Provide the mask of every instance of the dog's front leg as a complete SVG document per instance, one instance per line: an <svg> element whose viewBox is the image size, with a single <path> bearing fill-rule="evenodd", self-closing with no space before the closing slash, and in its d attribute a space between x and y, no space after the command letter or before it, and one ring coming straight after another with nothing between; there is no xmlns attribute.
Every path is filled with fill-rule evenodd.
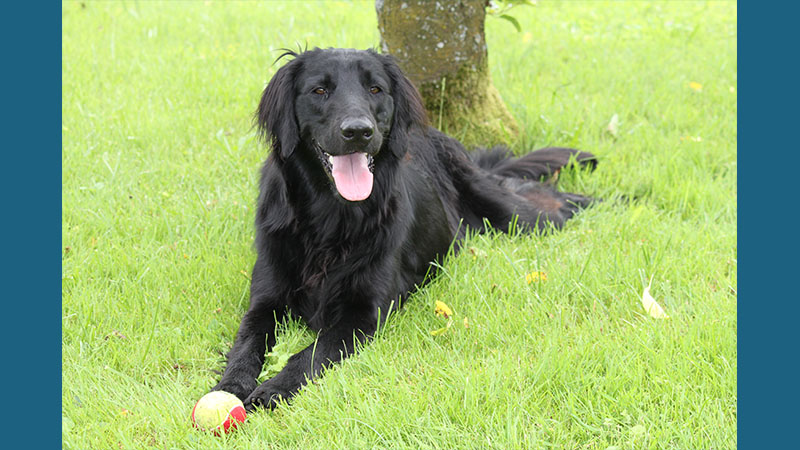
<svg viewBox="0 0 800 450"><path fill-rule="evenodd" d="M265 308L251 307L242 319L234 344L227 356L227 364L220 382L210 390L221 390L234 394L244 401L257 385L257 378L264 364L268 340L270 348L275 344L275 315L278 311Z"/></svg>
<svg viewBox="0 0 800 450"><path fill-rule="evenodd" d="M316 341L290 358L286 366L279 373L256 388L244 402L246 410L250 411L257 407L274 408L281 399L288 400L299 391L301 387L327 367L352 354L356 350L356 345L365 343L370 339L375 331L377 324L376 318L369 314L361 316L347 316L334 325L320 332Z"/></svg>
<svg viewBox="0 0 800 450"><path fill-rule="evenodd" d="M233 345L227 356L227 364L220 382L210 390L221 390L234 394L244 401L257 386L257 378L261 371L265 360L265 355L276 343L275 333L276 323L284 317L286 313L285 301L279 300L282 294L278 288L277 278L269 275L272 271L258 260L254 267L251 286L251 296L249 309L243 316Z"/></svg>

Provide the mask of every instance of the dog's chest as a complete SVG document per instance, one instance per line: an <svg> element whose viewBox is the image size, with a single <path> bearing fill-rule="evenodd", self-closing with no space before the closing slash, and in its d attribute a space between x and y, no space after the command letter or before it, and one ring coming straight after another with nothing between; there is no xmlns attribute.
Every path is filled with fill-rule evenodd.
<svg viewBox="0 0 800 450"><path fill-rule="evenodd" d="M312 321L328 320L341 314L343 310L361 305L373 305L393 298L409 289L394 275L404 271L402 250L409 237L409 221L397 220L396 217L408 217L408 210L394 198L390 197L381 202L342 209L339 205L328 202L310 202L300 208L291 232L272 242L284 249L280 253L293 256L290 261L273 260L284 276L292 282L289 304L292 311L303 318L313 327Z"/></svg>
<svg viewBox="0 0 800 450"><path fill-rule="evenodd" d="M296 256L289 261L273 261L293 282L293 291L298 292L306 303L322 303L317 299L352 295L352 291L363 290L363 285L368 283L370 275L383 268L385 260L391 257L394 244L390 237L391 233L386 227L367 227L354 221L336 220L330 216L319 223L300 226L298 232L284 238L274 243L286 249L282 253Z"/></svg>
<svg viewBox="0 0 800 450"><path fill-rule="evenodd" d="M371 304L370 299L382 296L381 292L375 290L371 280L381 279L372 263L375 253L368 243L357 244L308 242L303 246L305 257L298 266L284 268L294 272L295 285L289 303L292 312L304 319L313 328L337 320L343 311L360 304Z"/></svg>

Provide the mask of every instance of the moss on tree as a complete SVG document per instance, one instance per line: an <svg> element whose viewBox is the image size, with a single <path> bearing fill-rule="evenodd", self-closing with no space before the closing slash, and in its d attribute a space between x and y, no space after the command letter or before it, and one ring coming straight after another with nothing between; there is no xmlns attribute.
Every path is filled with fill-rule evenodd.
<svg viewBox="0 0 800 450"><path fill-rule="evenodd" d="M484 32L486 0L433 1L423 0L377 0L376 4L383 51L394 55L404 70L420 91L432 125L458 138L467 146L509 143L518 137L518 125L506 107L496 88L492 84L488 68L488 55Z"/></svg>

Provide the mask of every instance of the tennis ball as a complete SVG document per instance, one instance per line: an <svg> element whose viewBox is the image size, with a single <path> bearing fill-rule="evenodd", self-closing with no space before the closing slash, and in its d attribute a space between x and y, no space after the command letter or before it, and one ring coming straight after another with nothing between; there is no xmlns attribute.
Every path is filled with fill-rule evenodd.
<svg viewBox="0 0 800 450"><path fill-rule="evenodd" d="M234 394L222 391L213 391L200 398L194 407L191 415L194 426L204 431L212 431L217 436L221 435L220 430L226 434L230 428L236 428L238 424L244 422L246 414L243 404Z"/></svg>

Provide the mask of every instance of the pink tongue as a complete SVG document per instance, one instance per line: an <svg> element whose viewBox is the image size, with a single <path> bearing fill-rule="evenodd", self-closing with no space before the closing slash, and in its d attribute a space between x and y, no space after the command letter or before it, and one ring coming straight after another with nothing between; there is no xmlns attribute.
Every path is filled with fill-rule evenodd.
<svg viewBox="0 0 800 450"><path fill-rule="evenodd" d="M373 184L373 176L368 167L368 159L366 153L353 153L353 154L338 156L332 156L332 173L336 187L341 196L350 201L360 201L366 199L370 195Z"/></svg>

